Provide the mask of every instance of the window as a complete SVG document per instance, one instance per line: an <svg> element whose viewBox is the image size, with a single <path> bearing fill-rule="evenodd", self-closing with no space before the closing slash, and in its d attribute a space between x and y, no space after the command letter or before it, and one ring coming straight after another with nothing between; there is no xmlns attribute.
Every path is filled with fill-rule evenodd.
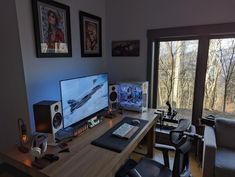
<svg viewBox="0 0 235 177"><path fill-rule="evenodd" d="M148 30L147 34L148 38L148 46L147 79L150 84L150 100L149 104L154 108L160 108L165 107L165 102L169 100L173 107L182 113L182 117L192 118L192 122L196 125L199 123L198 118L211 114L212 114L224 117L231 117L235 118L235 23L227 23L223 24L207 25L185 27Z"/></svg>
<svg viewBox="0 0 235 177"><path fill-rule="evenodd" d="M205 87L204 101L204 105L203 116L212 115L231 118L235 118L235 38L223 38L221 39L211 39L210 41L208 57L207 68Z"/></svg>
<svg viewBox="0 0 235 177"><path fill-rule="evenodd" d="M158 108L166 108L166 102L169 101L172 106L177 110L178 114L183 115L191 120L193 100L194 90L194 84L195 78L196 66L198 47L198 40L186 40L184 41L174 41L160 42L159 58L159 62L158 75L159 76L158 83Z"/></svg>

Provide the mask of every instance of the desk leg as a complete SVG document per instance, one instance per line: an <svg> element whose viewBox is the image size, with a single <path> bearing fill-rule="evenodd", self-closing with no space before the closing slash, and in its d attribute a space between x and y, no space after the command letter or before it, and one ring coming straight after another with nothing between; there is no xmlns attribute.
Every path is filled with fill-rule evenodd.
<svg viewBox="0 0 235 177"><path fill-rule="evenodd" d="M154 149L155 137L155 124L154 127L153 125L147 134L147 157L149 158L153 158Z"/></svg>

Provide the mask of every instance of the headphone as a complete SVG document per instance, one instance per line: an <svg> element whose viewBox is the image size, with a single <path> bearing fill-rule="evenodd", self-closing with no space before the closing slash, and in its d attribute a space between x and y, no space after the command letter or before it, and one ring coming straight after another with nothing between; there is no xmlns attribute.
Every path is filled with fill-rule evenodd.
<svg viewBox="0 0 235 177"><path fill-rule="evenodd" d="M34 136L33 136L32 140L31 149L31 155L36 158L39 158L42 154L46 152L47 148L47 136L44 134L38 134Z"/></svg>

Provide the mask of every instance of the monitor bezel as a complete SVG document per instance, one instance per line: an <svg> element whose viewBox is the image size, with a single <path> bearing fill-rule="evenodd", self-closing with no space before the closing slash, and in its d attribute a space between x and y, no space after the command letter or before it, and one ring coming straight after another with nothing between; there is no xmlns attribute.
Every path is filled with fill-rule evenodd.
<svg viewBox="0 0 235 177"><path fill-rule="evenodd" d="M59 85L60 83L60 94L61 108L62 108L61 110L63 118L63 126L64 130L66 128L75 126L88 120L98 115L103 112L107 109L109 108L109 77L108 73L96 73L98 74L85 75L77 77L70 78L66 79L60 80ZM65 127L64 122L64 114L62 98L62 94L61 83L65 81L73 80L78 79L89 77L101 75L105 75L103 74L107 75L107 85L108 89L107 87L108 93L108 103L107 107L104 108L99 110L92 114L83 118L80 120L78 120L78 121L71 124Z"/></svg>

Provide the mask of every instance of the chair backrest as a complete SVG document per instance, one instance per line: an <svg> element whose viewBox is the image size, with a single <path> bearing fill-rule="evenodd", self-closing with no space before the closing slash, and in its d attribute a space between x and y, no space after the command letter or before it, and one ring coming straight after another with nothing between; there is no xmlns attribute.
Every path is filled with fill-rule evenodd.
<svg viewBox="0 0 235 177"><path fill-rule="evenodd" d="M235 149L235 143L234 138L235 140L235 120L226 118L216 118L215 129L216 139L216 143L218 147L221 147Z"/></svg>
<svg viewBox="0 0 235 177"><path fill-rule="evenodd" d="M190 121L186 119L181 119L179 122L179 123L178 127L170 132L170 137L171 141L174 145L176 149L174 162L173 169L172 177L189 177L191 173L189 165L189 153L192 146L192 143L194 138L190 136L185 135L185 132L192 134L192 135L196 133L196 131L195 126L191 125Z"/></svg>

